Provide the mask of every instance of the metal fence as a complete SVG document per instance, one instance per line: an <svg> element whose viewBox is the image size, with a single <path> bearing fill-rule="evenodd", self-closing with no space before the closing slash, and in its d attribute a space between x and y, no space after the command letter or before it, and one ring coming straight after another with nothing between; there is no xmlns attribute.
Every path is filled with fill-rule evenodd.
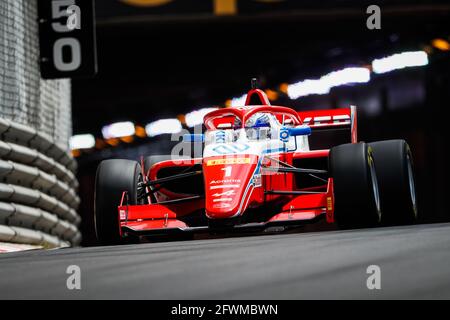
<svg viewBox="0 0 450 320"><path fill-rule="evenodd" d="M0 113L1 117L23 124L28 125L51 136L57 143L66 144L71 134L71 93L69 80L44 80L40 78L39 67L39 46L37 12L37 0L1 0L0 5Z"/></svg>
<svg viewBox="0 0 450 320"><path fill-rule="evenodd" d="M76 245L80 242L81 236L78 230L80 219L76 212L80 200L76 193L78 185L75 175L76 163L70 154L68 148L68 140L71 134L71 87L70 80L42 80L39 71L39 47L37 13L37 0L1 0L0 5L0 241L34 244L39 244L49 247Z"/></svg>

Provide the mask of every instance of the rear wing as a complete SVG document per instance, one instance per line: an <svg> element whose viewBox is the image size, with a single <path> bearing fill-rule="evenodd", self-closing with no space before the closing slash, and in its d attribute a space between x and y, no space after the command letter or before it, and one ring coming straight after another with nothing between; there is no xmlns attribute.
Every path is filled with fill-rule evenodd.
<svg viewBox="0 0 450 320"><path fill-rule="evenodd" d="M355 106L351 106L350 108L346 108L306 111L299 111L298 114L303 124L310 126L312 130L312 134L309 139L310 150L328 149L333 146L345 143L357 143L357 110Z"/></svg>

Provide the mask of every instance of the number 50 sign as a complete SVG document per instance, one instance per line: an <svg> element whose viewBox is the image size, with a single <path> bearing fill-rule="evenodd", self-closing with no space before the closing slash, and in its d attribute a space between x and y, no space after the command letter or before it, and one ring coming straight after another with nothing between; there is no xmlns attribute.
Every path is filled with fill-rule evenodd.
<svg viewBox="0 0 450 320"><path fill-rule="evenodd" d="M39 24L40 62L41 76L45 79L68 78L91 76L95 75L97 71L97 63L95 33L95 21L94 0L38 0Z"/></svg>

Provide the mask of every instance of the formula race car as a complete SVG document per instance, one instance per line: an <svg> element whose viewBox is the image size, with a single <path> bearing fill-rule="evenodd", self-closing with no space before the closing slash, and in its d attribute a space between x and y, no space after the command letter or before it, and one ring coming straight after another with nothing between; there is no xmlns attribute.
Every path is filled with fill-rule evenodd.
<svg viewBox="0 0 450 320"><path fill-rule="evenodd" d="M214 233L288 228L324 220L341 228L353 228L412 223L418 218L412 156L409 146L403 139L366 143L357 141L357 107L299 112L290 108L271 105L264 91L253 87L247 94L245 106L217 109L204 116L204 134L185 134L184 143L202 143L203 157L191 158L178 155L149 156L138 161L114 159L101 162L97 170L95 193L95 226L98 239L102 244L117 244L129 239L139 239L149 236L165 236L205 232Z"/></svg>

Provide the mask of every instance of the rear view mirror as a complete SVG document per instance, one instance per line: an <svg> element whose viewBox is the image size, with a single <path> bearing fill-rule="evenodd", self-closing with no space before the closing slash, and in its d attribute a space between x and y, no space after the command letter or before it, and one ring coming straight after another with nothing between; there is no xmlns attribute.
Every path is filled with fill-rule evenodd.
<svg viewBox="0 0 450 320"><path fill-rule="evenodd" d="M303 125L303 126L295 128L289 128L289 135L292 136L310 135L311 133L311 129L309 126L305 125Z"/></svg>
<svg viewBox="0 0 450 320"><path fill-rule="evenodd" d="M311 129L309 126L303 125L302 126L295 128L287 128L285 127L281 128L280 133L280 140L284 142L288 142L289 141L289 137L293 136L310 135L311 133Z"/></svg>

